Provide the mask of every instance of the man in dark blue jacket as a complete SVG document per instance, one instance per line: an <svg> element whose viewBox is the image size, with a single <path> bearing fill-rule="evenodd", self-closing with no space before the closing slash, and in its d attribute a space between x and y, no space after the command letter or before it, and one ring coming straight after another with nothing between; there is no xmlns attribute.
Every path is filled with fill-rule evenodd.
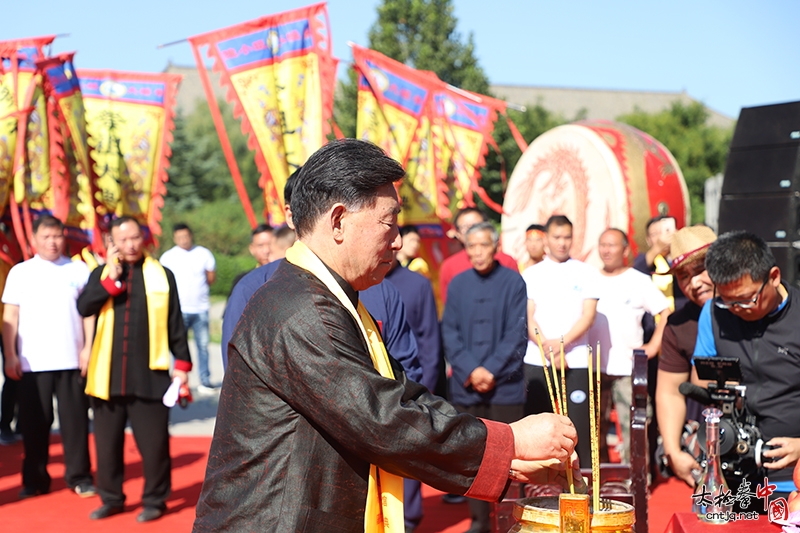
<svg viewBox="0 0 800 533"><path fill-rule="evenodd" d="M385 279L379 284L360 292L359 297L380 328L387 350L404 368L409 378L422 383L422 369L417 355L418 349L415 337L406 319L406 311L398 290ZM223 367L227 368L227 345L247 303L256 291L269 280L283 260L278 260L259 267L244 276L234 288L226 306L223 321L222 341L223 351Z"/></svg>
<svg viewBox="0 0 800 533"><path fill-rule="evenodd" d="M451 400L457 409L482 418L509 423L524 417L525 388L523 361L527 343L526 309L527 301L525 283L519 274L500 265L494 258L498 240L497 231L491 223L486 222L475 225L467 231L465 239L466 251L473 268L456 276L449 285L442 326L445 355L452 368L450 383ZM491 531L489 520L489 504L478 500L469 500L473 523L467 533L486 533Z"/></svg>

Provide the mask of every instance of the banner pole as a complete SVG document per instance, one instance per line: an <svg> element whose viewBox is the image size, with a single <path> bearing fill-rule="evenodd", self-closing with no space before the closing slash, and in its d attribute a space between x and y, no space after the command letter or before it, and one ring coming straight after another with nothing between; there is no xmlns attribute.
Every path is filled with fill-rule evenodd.
<svg viewBox="0 0 800 533"><path fill-rule="evenodd" d="M224 124L219 107L214 96L209 77L206 69L203 63L198 47L194 43L190 41L197 66L216 130L230 171L238 194L252 229L255 229L257 222L252 206L241 176Z"/></svg>

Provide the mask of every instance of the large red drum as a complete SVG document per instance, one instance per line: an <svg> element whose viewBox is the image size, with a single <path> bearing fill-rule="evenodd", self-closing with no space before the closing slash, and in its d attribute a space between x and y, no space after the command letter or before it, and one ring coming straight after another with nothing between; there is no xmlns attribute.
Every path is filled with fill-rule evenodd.
<svg viewBox="0 0 800 533"><path fill-rule="evenodd" d="M683 176L677 163L667 148L646 133L624 124L608 121L593 120L579 122L554 128L535 139L519 160L510 179L503 206L502 229L503 251L521 261L528 257L524 245L526 228L531 224L544 224L552 214L565 214L573 223L572 257L601 267L597 245L600 234L607 228L615 227L626 231L630 239L633 254L646 249L645 226L649 219L659 214L666 214L675 217L678 229L690 223L689 197Z"/></svg>

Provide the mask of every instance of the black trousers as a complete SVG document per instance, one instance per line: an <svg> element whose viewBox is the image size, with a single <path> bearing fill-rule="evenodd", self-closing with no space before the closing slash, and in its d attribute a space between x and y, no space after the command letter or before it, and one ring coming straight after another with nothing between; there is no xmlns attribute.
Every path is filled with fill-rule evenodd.
<svg viewBox="0 0 800 533"><path fill-rule="evenodd" d="M566 369L565 374L568 401L567 405L569 417L575 426L578 434L578 443L576 447L582 468L591 468L591 438L589 418L588 386L589 382L588 370L584 368ZM525 378L527 382L527 399L525 409L525 415L553 412L543 369L544 367L533 365L525 364ZM600 435L600 440L604 439L605 435ZM550 375L552 384L552 372Z"/></svg>
<svg viewBox="0 0 800 533"><path fill-rule="evenodd" d="M19 423L24 443L25 456L23 462L22 475L24 487L46 491L50 490L51 478L47 471L47 464L49 460L49 435L54 420L53 395L57 398L60 429L63 444L66 484L71 488L83 483L91 483L92 479L88 445L88 399L84 392L84 380L77 369L71 370L23 373L19 388Z"/></svg>
<svg viewBox="0 0 800 533"><path fill-rule="evenodd" d="M19 381L10 378L6 375L0 395L0 431L12 432L11 424L17 415L18 395Z"/></svg>
<svg viewBox="0 0 800 533"><path fill-rule="evenodd" d="M97 482L98 491L104 504L122 506L126 500L123 492L124 466L124 434L127 421L129 420L133 431L134 438L142 458L144 479L145 480L142 501L143 506L165 509L165 501L171 491L171 465L168 428L169 410L160 400L149 400L128 396L124 397L113 397L108 401L92 398L92 405L94 412L94 429L97 458Z"/></svg>
<svg viewBox="0 0 800 533"><path fill-rule="evenodd" d="M477 404L478 405L467 406L455 405L458 411L482 418L495 421L509 423L520 420L524 415L524 404L509 405ZM468 499L472 523L469 531L488 532L492 531L492 526L490 520L490 503L485 501L473 499Z"/></svg>

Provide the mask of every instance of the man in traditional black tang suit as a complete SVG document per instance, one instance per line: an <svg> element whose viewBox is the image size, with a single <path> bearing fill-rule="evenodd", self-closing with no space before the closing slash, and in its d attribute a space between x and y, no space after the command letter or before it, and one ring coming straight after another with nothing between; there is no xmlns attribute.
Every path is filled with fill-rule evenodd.
<svg viewBox="0 0 800 533"><path fill-rule="evenodd" d="M403 532L402 476L417 479L441 490L490 501L501 499L510 479L565 483L578 464L573 452L577 436L568 418L550 414L532 416L509 425L459 414L450 404L404 376L401 366L386 353L377 326L358 301L358 292L380 282L393 264L393 252L401 246L397 221L400 207L394 183L405 175L402 167L371 143L347 139L330 143L311 156L296 178L291 208L298 239L274 275L250 300L229 343L229 363L222 388L205 481L198 504L194 531L325 532Z"/></svg>

